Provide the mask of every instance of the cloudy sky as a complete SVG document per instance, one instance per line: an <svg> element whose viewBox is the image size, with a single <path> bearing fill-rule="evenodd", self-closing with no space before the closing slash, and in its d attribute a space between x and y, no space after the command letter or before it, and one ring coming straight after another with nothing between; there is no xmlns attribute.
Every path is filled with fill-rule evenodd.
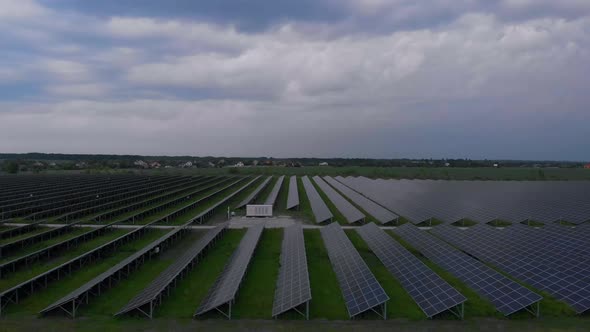
<svg viewBox="0 0 590 332"><path fill-rule="evenodd" d="M441 157L590 160L590 1L586 0L254 0L154 0L134 1L112 0L0 0L0 152L123 153L127 154L306 157L374 157L378 158Z"/></svg>

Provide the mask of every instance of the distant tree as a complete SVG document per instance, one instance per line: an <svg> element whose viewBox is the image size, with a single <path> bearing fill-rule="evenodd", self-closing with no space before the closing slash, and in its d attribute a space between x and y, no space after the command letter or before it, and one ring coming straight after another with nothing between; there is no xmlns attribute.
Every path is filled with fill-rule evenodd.
<svg viewBox="0 0 590 332"><path fill-rule="evenodd" d="M15 161L5 161L2 166L3 171L4 171L10 174L14 174L18 173L19 169L19 164Z"/></svg>

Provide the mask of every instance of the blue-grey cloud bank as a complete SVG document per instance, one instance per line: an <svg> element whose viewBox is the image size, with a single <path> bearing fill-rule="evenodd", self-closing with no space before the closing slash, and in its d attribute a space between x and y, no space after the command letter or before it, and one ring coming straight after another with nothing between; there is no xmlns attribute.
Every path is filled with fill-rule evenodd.
<svg viewBox="0 0 590 332"><path fill-rule="evenodd" d="M144 1L0 0L0 152L125 153L159 155L212 155L298 157L354 157L397 158L401 157L590 160L590 92L590 0L430 0L337 0L293 1L263 0Z"/></svg>

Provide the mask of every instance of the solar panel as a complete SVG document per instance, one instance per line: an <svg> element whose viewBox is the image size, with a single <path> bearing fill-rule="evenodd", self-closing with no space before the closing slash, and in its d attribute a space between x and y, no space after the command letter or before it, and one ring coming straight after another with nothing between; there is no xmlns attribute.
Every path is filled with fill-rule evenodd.
<svg viewBox="0 0 590 332"><path fill-rule="evenodd" d="M404 288L426 315L429 319L440 313L448 310L459 317L463 317L463 304L467 299L455 289L396 241L373 223L370 223L356 229L359 234L392 275L398 279Z"/></svg>
<svg viewBox="0 0 590 332"><path fill-rule="evenodd" d="M136 229L87 252L75 258L19 284L7 290L0 292L0 312L7 305L11 303L18 303L19 299L31 294L38 288L42 288L50 281L58 279L62 276L72 272L78 265L82 266L83 262L99 257L103 251L116 247L129 238L134 238L139 232L143 232L150 226L158 222L160 220L155 220ZM212 214L216 208L244 190L251 185L254 180L252 180L196 216L187 221L183 226L187 226L195 222L200 222ZM247 179L244 178L235 182L229 186L218 190L199 200L200 201L206 201L223 192L230 187Z"/></svg>
<svg viewBox="0 0 590 332"><path fill-rule="evenodd" d="M282 186L284 180L284 176L280 176L276 182L272 190L269 194L264 204L267 205L274 205L276 201L277 197Z"/></svg>
<svg viewBox="0 0 590 332"><path fill-rule="evenodd" d="M179 257L165 270L145 288L120 310L116 315L121 315L136 310L147 315L148 317L152 318L154 309L161 301L161 296L165 290L172 286L173 282L185 271L190 268L191 264L195 262L198 257L215 239L219 238L227 226L227 222L210 230L200 238Z"/></svg>
<svg viewBox="0 0 590 332"><path fill-rule="evenodd" d="M393 231L400 236L432 261L458 278L483 297L487 299L502 313L506 316L521 310L525 309L538 316L538 305L542 297L508 278L468 255L454 248L428 233L410 224L405 224ZM536 311L530 308L536 304Z"/></svg>
<svg viewBox="0 0 590 332"><path fill-rule="evenodd" d="M295 224L284 229L284 235L282 243L282 248L280 260L280 267L275 292L272 312L272 316L275 317L289 310L294 309L301 313L297 308L303 304L306 305L304 316L309 319L309 302L312 298L308 272L303 230L301 224Z"/></svg>
<svg viewBox="0 0 590 332"><path fill-rule="evenodd" d="M316 223L321 223L325 221L331 220L333 216L330 210L321 197L307 176L303 176L302 181L306 194L311 206L312 211L314 215Z"/></svg>
<svg viewBox="0 0 590 332"><path fill-rule="evenodd" d="M551 227L538 229L518 224L501 230L485 225L481 225L465 230L461 230L451 226L437 227L433 230L436 234L475 257L493 264L507 273L527 283L536 288L546 291L554 296L570 305L577 313L582 313L590 309L590 267L587 263L589 252L588 248L589 242L587 238L571 236L559 228Z"/></svg>
<svg viewBox="0 0 590 332"><path fill-rule="evenodd" d="M350 318L371 310L377 313L386 319L386 302L390 299L361 257L338 223L332 223L329 225L321 228L321 235L325 244L332 267L336 274L339 284ZM380 312L375 309L382 309Z"/></svg>
<svg viewBox="0 0 590 332"><path fill-rule="evenodd" d="M241 283L264 228L264 224L259 224L249 228L247 232L225 266L223 271L209 290L207 295L198 308L194 315L197 316L204 314L214 309L218 309L220 313L224 314L227 318L231 319L231 306ZM228 304L228 313L223 312L220 307Z"/></svg>
<svg viewBox="0 0 590 332"><path fill-rule="evenodd" d="M297 181L297 177L295 176L291 176L289 180L289 188L287 200L287 204L286 208L288 209L292 209L299 206L299 198Z"/></svg>
<svg viewBox="0 0 590 332"><path fill-rule="evenodd" d="M251 193L241 202L236 206L236 209L242 208L254 200L263 189L267 186L270 181L272 177L269 176Z"/></svg>
<svg viewBox="0 0 590 332"><path fill-rule="evenodd" d="M325 176L323 179L335 188L341 193L372 216L379 222L383 224L391 222L399 219L399 216L391 212L369 199L348 187L340 182L329 176Z"/></svg>
<svg viewBox="0 0 590 332"><path fill-rule="evenodd" d="M436 219L449 223L467 219L478 222L488 222L496 220L519 222L530 220L549 222L564 220L574 223L582 223L590 219L590 187L588 183L572 181L564 182L552 181L451 181L417 180L373 180L362 177L337 177L336 179L396 214L401 215L413 223L419 223Z"/></svg>
<svg viewBox="0 0 590 332"><path fill-rule="evenodd" d="M353 223L364 220L365 215L335 190L323 180L318 176L314 176L313 179L320 188L326 195L328 198L342 214L348 223Z"/></svg>

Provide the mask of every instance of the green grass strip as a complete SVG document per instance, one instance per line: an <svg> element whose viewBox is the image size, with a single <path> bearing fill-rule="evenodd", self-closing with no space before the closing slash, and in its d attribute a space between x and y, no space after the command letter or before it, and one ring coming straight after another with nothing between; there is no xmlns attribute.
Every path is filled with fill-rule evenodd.
<svg viewBox="0 0 590 332"><path fill-rule="evenodd" d="M232 318L268 319L272 317L272 309L274 298L275 287L280 266L280 258L283 233L283 229L267 229L263 231L260 241L252 259L247 273L239 291L235 304L232 308Z"/></svg>
<svg viewBox="0 0 590 332"><path fill-rule="evenodd" d="M338 281L332 267L326 250L319 230L315 229L313 230L304 230L305 243L312 296L312 300L310 304L310 319L319 319L342 320L350 319L339 286Z"/></svg>
<svg viewBox="0 0 590 332"><path fill-rule="evenodd" d="M184 279L180 280L175 288L171 290L170 295L164 298L162 304L156 311L155 316L160 317L187 318L192 318L197 308L218 276L222 271L229 258L237 247L246 230L242 229L231 229L212 247L198 264L186 275Z"/></svg>
<svg viewBox="0 0 590 332"><path fill-rule="evenodd" d="M142 265L127 278L122 280L112 288L102 293L100 297L96 298L87 306L82 308L80 311L83 315L105 315L112 316L153 281L158 275L172 264L176 258L182 255L186 249L201 237L204 231L191 231L158 256L153 258Z"/></svg>

